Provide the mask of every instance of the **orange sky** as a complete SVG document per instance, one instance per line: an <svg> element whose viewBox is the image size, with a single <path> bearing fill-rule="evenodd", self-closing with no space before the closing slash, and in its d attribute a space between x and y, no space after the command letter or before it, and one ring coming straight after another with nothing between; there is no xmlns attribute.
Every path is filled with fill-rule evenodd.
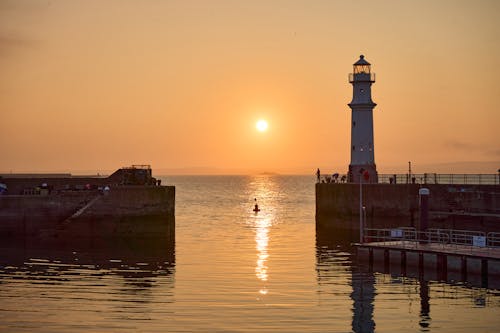
<svg viewBox="0 0 500 333"><path fill-rule="evenodd" d="M350 101L353 90L346 77L362 52L378 77L373 89L375 132L375 159L380 172L405 171L410 160L416 173L432 171L431 164L458 162L491 162L465 167L461 164L449 172L495 172L500 167L499 112L500 83L500 1L291 1L125 1L0 1L0 172L55 171L79 172L83 171L104 172L130 164L147 163L166 172L200 172L239 173L256 172L313 173L316 167L346 172L350 159ZM269 120L269 130L264 133L257 132L254 125L260 117Z"/></svg>

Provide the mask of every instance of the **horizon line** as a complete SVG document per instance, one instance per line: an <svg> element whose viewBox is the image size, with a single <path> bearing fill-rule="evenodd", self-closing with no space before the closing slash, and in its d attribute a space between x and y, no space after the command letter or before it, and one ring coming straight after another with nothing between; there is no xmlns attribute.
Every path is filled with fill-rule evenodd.
<svg viewBox="0 0 500 333"><path fill-rule="evenodd" d="M277 175L302 175L315 174L317 167L309 167L305 166L299 167L275 168L223 168L206 166L208 167L176 167L172 168L164 167L152 168L153 174L162 176L167 175L195 175L204 176L217 175L240 176L270 174ZM458 161L456 162L446 162L427 164L416 164L412 165L412 174L436 173L445 174L497 174L500 170L500 161ZM0 170L0 175L19 174L47 174L103 176L109 175L124 166L113 169L68 169L64 170L60 169L18 170ZM379 166L378 171L379 174L408 174L406 162L405 165L391 165ZM347 174L348 166L340 167L335 165L330 167L322 166L318 166L322 174L338 173L343 174ZM345 171L338 172L344 168Z"/></svg>

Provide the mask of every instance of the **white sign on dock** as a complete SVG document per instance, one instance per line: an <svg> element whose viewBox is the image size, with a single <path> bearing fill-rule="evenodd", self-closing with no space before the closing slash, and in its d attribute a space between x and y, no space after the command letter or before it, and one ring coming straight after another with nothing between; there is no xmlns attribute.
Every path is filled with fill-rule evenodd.
<svg viewBox="0 0 500 333"><path fill-rule="evenodd" d="M473 246L480 247L486 247L486 237L482 236L473 236Z"/></svg>
<svg viewBox="0 0 500 333"><path fill-rule="evenodd" d="M403 236L403 230L399 229L391 229L391 237L398 238L402 238Z"/></svg>

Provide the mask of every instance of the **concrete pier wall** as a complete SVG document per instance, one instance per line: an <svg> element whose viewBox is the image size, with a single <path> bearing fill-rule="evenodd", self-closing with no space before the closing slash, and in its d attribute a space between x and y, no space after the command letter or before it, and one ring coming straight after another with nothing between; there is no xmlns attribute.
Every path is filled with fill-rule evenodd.
<svg viewBox="0 0 500 333"><path fill-rule="evenodd" d="M93 197L98 194L94 192L87 192L73 193L69 193L45 196L35 195L0 196L0 236L3 238L15 237L24 235L29 236L36 236L42 229L54 228L57 223L62 221L69 217Z"/></svg>
<svg viewBox="0 0 500 333"><path fill-rule="evenodd" d="M494 231L500 231L500 185L458 185L430 184L424 186L430 189L429 205L430 213L430 228L443 228ZM366 227L379 228L401 226L417 226L419 203L418 190L423 186L418 184L363 184L363 204L366 208ZM318 224L343 229L354 229L359 228L359 184L351 183L317 183L316 188L316 220Z"/></svg>
<svg viewBox="0 0 500 333"><path fill-rule="evenodd" d="M0 196L0 238L35 237L56 237L63 234L72 238L84 237L124 235L141 235L168 232L173 234L175 225L175 186L114 186L109 192L104 194L98 191L70 191L43 196L39 195L26 195ZM74 215L81 209L81 214Z"/></svg>
<svg viewBox="0 0 500 333"><path fill-rule="evenodd" d="M134 216L174 215L175 205L175 187L171 186L119 186L112 187L107 195L102 195L100 199L91 207L82 214L80 218L94 218L106 216L125 216L129 217Z"/></svg>

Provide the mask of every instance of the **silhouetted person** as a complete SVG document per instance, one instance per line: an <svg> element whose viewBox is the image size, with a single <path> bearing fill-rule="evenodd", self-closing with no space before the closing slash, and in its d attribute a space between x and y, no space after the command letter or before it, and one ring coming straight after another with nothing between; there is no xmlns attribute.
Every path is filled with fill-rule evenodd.
<svg viewBox="0 0 500 333"><path fill-rule="evenodd" d="M339 174L338 173L334 173L332 176L333 182L335 183L339 182L338 181Z"/></svg>
<svg viewBox="0 0 500 333"><path fill-rule="evenodd" d="M317 180L318 184L320 181L320 169L318 168L316 172Z"/></svg>

